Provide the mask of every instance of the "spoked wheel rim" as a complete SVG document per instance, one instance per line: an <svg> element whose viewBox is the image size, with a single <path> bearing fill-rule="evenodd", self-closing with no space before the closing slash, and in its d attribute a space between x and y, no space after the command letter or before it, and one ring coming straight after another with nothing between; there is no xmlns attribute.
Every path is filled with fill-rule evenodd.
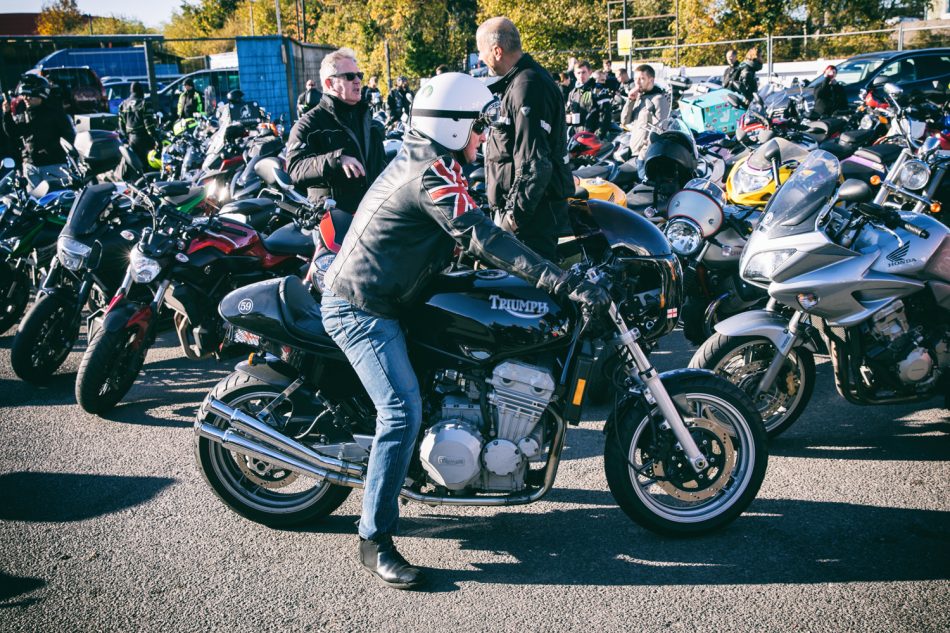
<svg viewBox="0 0 950 633"><path fill-rule="evenodd" d="M73 342L67 334L68 322L66 306L60 304L45 322L40 326L30 357L31 362L33 367L43 367L55 363L67 355L72 346Z"/></svg>
<svg viewBox="0 0 950 633"><path fill-rule="evenodd" d="M635 495L657 516L680 523L704 522L724 513L738 501L749 485L757 458L751 429L741 412L726 400L707 393L688 393L676 399L685 402L688 415L684 417L691 434L711 465L700 474L693 473L681 451L673 449L668 452L655 450L654 425L647 415L638 423L627 454L628 466L627 470Z"/></svg>
<svg viewBox="0 0 950 633"><path fill-rule="evenodd" d="M713 371L736 385L750 396L761 415L767 432L771 431L781 425L790 412L795 411L804 395L805 383L808 379L796 352L792 350L785 360L784 368L769 391L759 395L754 395L759 381L766 372L776 353L776 349L772 344L761 341L749 341L738 346L716 364Z"/></svg>
<svg viewBox="0 0 950 633"><path fill-rule="evenodd" d="M298 475L223 447L213 442L210 447L212 468L226 489L251 508L272 514L296 512L320 500L332 488L328 482ZM241 395L227 403L230 407L255 415L278 396L278 392L268 391L260 391ZM288 420L292 414L292 404L286 400L272 413L275 419Z"/></svg>

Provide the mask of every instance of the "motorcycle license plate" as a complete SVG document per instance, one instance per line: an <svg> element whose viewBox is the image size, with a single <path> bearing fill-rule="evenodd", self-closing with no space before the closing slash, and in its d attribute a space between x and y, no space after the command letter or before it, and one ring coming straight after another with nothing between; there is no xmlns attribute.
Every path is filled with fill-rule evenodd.
<svg viewBox="0 0 950 633"><path fill-rule="evenodd" d="M256 347L260 345L261 338L257 335L239 328L233 328L227 339L234 343L252 346Z"/></svg>

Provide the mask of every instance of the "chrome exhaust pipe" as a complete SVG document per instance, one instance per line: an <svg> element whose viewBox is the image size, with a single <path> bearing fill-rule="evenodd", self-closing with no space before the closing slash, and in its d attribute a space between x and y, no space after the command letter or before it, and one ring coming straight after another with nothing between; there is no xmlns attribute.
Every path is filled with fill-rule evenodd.
<svg viewBox="0 0 950 633"><path fill-rule="evenodd" d="M230 425L260 443L271 445L283 454L319 469L338 473L361 480L365 478L365 471L362 466L323 455L281 433L257 418L239 410L233 409L217 399L209 399L208 409L216 415L229 421Z"/></svg>
<svg viewBox="0 0 950 633"><path fill-rule="evenodd" d="M195 429L198 436L219 444L228 449L302 474L324 479L333 484L355 488L363 488L365 484L365 471L361 466L322 455L288 437L283 435L259 420L239 410L234 409L215 399L211 399L208 404L209 410L228 421L237 430L252 437L247 437L231 429L223 430L206 423L197 423ZM555 414L558 424L553 441L542 487L532 492L498 496L438 496L421 493L404 486L400 492L400 497L428 505L497 507L528 504L539 500L552 489L559 464L565 436L566 422Z"/></svg>
<svg viewBox="0 0 950 633"><path fill-rule="evenodd" d="M324 479L333 484L350 487L359 488L363 486L362 480L357 479L323 469L267 446L254 441L229 429L223 430L206 423L199 423L195 428L198 436L214 442L229 450L302 474Z"/></svg>

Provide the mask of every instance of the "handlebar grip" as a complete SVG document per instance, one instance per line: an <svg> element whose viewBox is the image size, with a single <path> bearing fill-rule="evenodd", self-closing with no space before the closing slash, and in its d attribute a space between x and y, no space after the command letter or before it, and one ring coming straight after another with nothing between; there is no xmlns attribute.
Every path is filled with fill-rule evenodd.
<svg viewBox="0 0 950 633"><path fill-rule="evenodd" d="M930 235L926 229L922 229L910 223L904 222L903 224L903 228L910 233L914 235L923 239L928 239Z"/></svg>

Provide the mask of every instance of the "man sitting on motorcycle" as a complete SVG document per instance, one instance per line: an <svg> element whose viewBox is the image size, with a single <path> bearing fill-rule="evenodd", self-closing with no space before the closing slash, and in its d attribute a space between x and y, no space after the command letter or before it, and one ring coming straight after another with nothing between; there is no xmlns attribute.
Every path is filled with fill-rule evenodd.
<svg viewBox="0 0 950 633"><path fill-rule="evenodd" d="M348 358L377 409L376 433L367 467L361 520L359 526L361 562L366 569L391 586L402 589L417 588L423 581L422 570L409 564L396 550L392 540L398 521L398 495L403 486L422 419L422 403L419 385L409 359L401 321L426 283L450 264L456 247L494 267L499 267L553 293L599 308L610 300L604 288L562 270L524 246L514 236L498 227L478 208L469 194L461 166L472 161L485 138L497 102L481 81L463 73L444 73L429 80L414 99L410 126L399 154L368 190L357 211L337 257L326 273L322 308L323 326Z"/></svg>
<svg viewBox="0 0 950 633"><path fill-rule="evenodd" d="M655 85L655 71L650 65L644 64L634 69L634 87L628 94L627 101L621 113L621 125L631 132L630 144L631 154L642 161L650 144L650 133L657 123L669 117L671 106L670 95Z"/></svg>

